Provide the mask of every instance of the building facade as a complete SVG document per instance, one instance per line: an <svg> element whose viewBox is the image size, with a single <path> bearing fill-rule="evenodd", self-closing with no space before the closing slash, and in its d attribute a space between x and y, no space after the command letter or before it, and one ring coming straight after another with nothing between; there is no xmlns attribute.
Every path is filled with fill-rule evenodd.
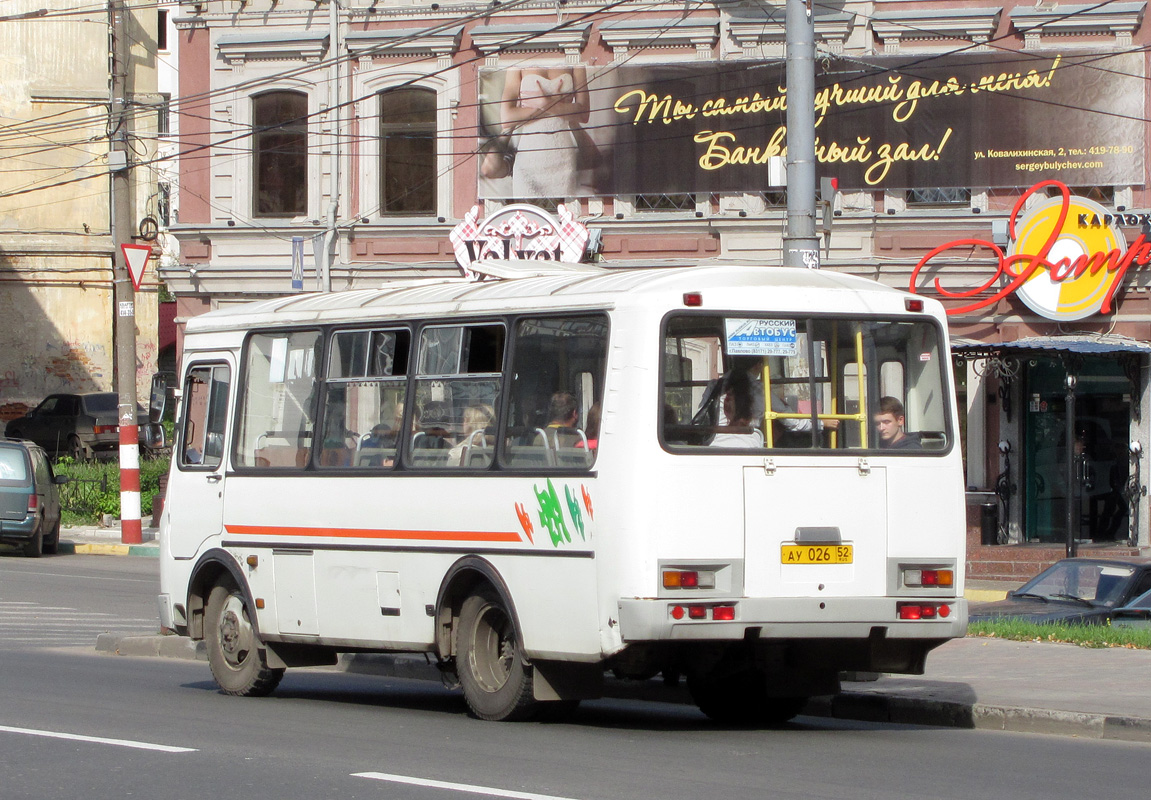
<svg viewBox="0 0 1151 800"><path fill-rule="evenodd" d="M185 0L179 3L179 208L170 228L180 256L161 270L184 318L224 304L304 290L365 288L398 278L459 275L450 232L463 221L479 219L514 201L569 213L591 230L585 256L608 266L728 259L768 268L781 264L787 190L772 168L786 148L783 3L747 1L693 3L370 0ZM1151 408L1147 387L1150 280L1137 251L1148 220L1146 3L848 1L815 10L817 169L822 185L819 265L942 298L951 312L969 484L996 510L983 535L988 544L1063 543L1073 514L1075 543L1149 545L1145 482ZM1015 277L1028 254L1049 260L1117 251L1133 253L1123 270L1118 261L1077 271L1112 277L1101 289L1068 274L1047 280L1047 294ZM1087 232L1061 227L1039 212L1060 207ZM1065 438L1068 374L1075 378L1076 420ZM1079 484L1068 501L1067 449L1073 447ZM1051 298L1076 284L1089 300Z"/></svg>
<svg viewBox="0 0 1151 800"><path fill-rule="evenodd" d="M0 170L0 365L0 420L14 418L52 392L107 391L114 388L112 254L119 243L112 241L109 208L109 11L68 2L13 5L0 26L0 110L5 146L4 170ZM129 139L138 169L132 170L134 228L154 203L155 183L151 169L156 133L155 9L128 14L131 60L126 79L129 96ZM138 393L145 398L155 361L157 281L152 270L136 299Z"/></svg>

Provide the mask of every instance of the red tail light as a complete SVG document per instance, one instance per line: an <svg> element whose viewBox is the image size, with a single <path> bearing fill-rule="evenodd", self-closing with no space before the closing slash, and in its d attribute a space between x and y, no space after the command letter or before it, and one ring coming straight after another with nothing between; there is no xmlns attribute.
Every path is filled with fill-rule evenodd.
<svg viewBox="0 0 1151 800"><path fill-rule="evenodd" d="M898 603L897 608L897 617L901 620L923 620L950 617L950 604L942 603Z"/></svg>
<svg viewBox="0 0 1151 800"><path fill-rule="evenodd" d="M118 425L94 425L94 432L97 434L105 434L118 433Z"/></svg>
<svg viewBox="0 0 1151 800"><path fill-rule="evenodd" d="M28 504L28 513L34 513L38 508L39 503L38 494L33 493L29 495Z"/></svg>
<svg viewBox="0 0 1151 800"><path fill-rule="evenodd" d="M735 618L735 606L717 606L712 609L712 619L719 621L733 621Z"/></svg>

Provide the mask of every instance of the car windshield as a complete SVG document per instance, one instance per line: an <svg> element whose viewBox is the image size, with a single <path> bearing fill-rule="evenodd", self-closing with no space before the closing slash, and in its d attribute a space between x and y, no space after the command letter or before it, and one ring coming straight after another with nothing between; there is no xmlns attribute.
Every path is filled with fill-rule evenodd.
<svg viewBox="0 0 1151 800"><path fill-rule="evenodd" d="M1034 595L1057 600L1086 600L1098 605L1112 607L1125 592L1135 572L1134 568L1120 565L1083 561L1066 560L1057 563L1021 587L1015 594L1020 595Z"/></svg>
<svg viewBox="0 0 1151 800"><path fill-rule="evenodd" d="M23 451L17 447L6 446L0 448L0 482L25 482L27 478L27 466Z"/></svg>
<svg viewBox="0 0 1151 800"><path fill-rule="evenodd" d="M83 401L85 412L89 414L106 414L111 413L115 414L118 410L118 395L115 393L101 393L97 394L89 395L84 396Z"/></svg>

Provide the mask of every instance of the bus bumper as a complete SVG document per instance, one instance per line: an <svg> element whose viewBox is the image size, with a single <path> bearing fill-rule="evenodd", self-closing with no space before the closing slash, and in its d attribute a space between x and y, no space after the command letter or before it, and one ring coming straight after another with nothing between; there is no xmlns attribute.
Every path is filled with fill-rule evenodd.
<svg viewBox="0 0 1151 800"><path fill-rule="evenodd" d="M961 597L901 598L887 597L769 598L709 599L696 601L657 599L624 599L619 602L620 635L625 644L659 641L702 642L756 639L767 640L838 639L842 640L895 639L945 640L965 636L967 623L967 601ZM936 608L936 615L929 619L901 619L898 607L917 603ZM716 614L715 608L732 609ZM939 612L940 606L946 606L946 612ZM731 619L714 619L715 615Z"/></svg>

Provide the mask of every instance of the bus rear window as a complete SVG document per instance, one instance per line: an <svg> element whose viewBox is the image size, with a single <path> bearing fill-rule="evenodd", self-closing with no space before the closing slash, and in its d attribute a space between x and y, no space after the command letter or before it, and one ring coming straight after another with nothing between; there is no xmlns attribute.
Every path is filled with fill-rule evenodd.
<svg viewBox="0 0 1151 800"><path fill-rule="evenodd" d="M878 450L890 453L938 453L951 448L946 381L938 326L927 320L856 320L765 315L753 316L676 315L667 320L664 334L662 438L666 446L709 452L760 450Z"/></svg>

